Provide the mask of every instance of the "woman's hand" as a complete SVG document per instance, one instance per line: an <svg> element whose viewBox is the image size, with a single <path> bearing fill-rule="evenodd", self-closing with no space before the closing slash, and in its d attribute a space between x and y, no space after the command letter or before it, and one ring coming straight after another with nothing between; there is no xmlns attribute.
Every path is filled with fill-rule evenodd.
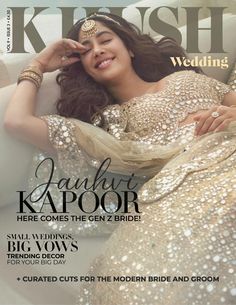
<svg viewBox="0 0 236 305"><path fill-rule="evenodd" d="M51 44L44 49L32 60L31 65L35 65L39 67L42 72L51 72L63 67L70 65L80 60L79 57L74 56L70 57L73 53L78 53L82 51L85 51L87 48L78 42L75 41L71 39L67 39L65 38L59 40L54 43Z"/></svg>
<svg viewBox="0 0 236 305"><path fill-rule="evenodd" d="M211 108L207 111L201 114L194 116L194 120L198 122L195 132L195 136L200 136L206 133L211 132L216 132L225 130L232 121L236 120L236 109L235 107L231 107L220 105L222 106L215 106Z"/></svg>

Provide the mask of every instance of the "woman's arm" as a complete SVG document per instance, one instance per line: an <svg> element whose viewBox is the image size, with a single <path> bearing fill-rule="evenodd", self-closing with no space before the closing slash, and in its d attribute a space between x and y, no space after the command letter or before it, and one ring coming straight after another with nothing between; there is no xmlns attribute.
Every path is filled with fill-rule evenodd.
<svg viewBox="0 0 236 305"><path fill-rule="evenodd" d="M5 114L4 121L4 126L6 130L14 136L31 144L45 151L52 153L55 152L48 138L48 128L46 122L35 116L37 89L36 85L32 82L30 80L24 79L18 85L10 101ZM73 52L84 50L86 48L74 40L66 39L62 39L47 47L29 64L43 73L46 72L52 72L64 66L69 65L79 60L79 58L75 57L69 58L65 61L62 60L63 56L68 55Z"/></svg>
<svg viewBox="0 0 236 305"><path fill-rule="evenodd" d="M17 87L10 101L5 114L4 121L4 126L6 130L14 136L20 139L32 144L45 151L52 153L53 149L48 139L48 132L46 122L39 118L35 117L35 112L37 89L35 85L31 82L27 80L23 80Z"/></svg>

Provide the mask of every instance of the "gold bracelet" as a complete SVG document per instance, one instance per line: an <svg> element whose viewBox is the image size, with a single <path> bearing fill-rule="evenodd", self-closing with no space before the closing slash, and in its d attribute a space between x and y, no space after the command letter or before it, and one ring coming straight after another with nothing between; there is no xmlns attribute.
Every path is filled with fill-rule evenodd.
<svg viewBox="0 0 236 305"><path fill-rule="evenodd" d="M23 80L29 80L35 84L38 90L42 82L43 78L43 74L41 70L36 66L28 66L28 67L24 69L21 73L18 78L17 84L18 84Z"/></svg>
<svg viewBox="0 0 236 305"><path fill-rule="evenodd" d="M26 80L31 81L37 88L38 90L40 86L40 83L38 81L31 77L26 75L23 75L19 77L18 80L17 84L18 84L23 81Z"/></svg>
<svg viewBox="0 0 236 305"><path fill-rule="evenodd" d="M24 71L20 74L19 78L20 78L24 76L30 77L34 79L38 82L41 83L42 79L39 75L34 73L35 72L29 71Z"/></svg>
<svg viewBox="0 0 236 305"><path fill-rule="evenodd" d="M37 78L35 78L30 75L26 73L24 73L20 75L18 79L17 84L18 84L24 80L29 80L34 83L37 88L38 90L41 84L41 80L40 82Z"/></svg>
<svg viewBox="0 0 236 305"><path fill-rule="evenodd" d="M36 66L31 65L27 67L21 72L31 72L37 74L42 80L43 78L43 72Z"/></svg>

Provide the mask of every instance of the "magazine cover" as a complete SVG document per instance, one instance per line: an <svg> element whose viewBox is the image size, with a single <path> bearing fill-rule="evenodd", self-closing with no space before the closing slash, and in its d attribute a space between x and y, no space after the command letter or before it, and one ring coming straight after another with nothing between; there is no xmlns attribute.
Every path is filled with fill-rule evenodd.
<svg viewBox="0 0 236 305"><path fill-rule="evenodd" d="M0 245L0 305L7 305L77 305L236 305L235 256L236 150L236 35L236 0L163 0L59 1L2 0L0 4Z"/></svg>

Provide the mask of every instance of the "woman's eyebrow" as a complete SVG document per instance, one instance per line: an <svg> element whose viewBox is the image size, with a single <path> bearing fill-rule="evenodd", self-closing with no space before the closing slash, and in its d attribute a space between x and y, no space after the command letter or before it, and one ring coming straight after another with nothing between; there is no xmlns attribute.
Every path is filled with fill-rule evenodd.
<svg viewBox="0 0 236 305"><path fill-rule="evenodd" d="M100 31L102 32L97 32L95 35L96 38L98 38L103 35L106 34L113 34L111 32L107 31ZM82 45L86 45L91 43L91 40L87 39L89 40L85 40L81 42Z"/></svg>

